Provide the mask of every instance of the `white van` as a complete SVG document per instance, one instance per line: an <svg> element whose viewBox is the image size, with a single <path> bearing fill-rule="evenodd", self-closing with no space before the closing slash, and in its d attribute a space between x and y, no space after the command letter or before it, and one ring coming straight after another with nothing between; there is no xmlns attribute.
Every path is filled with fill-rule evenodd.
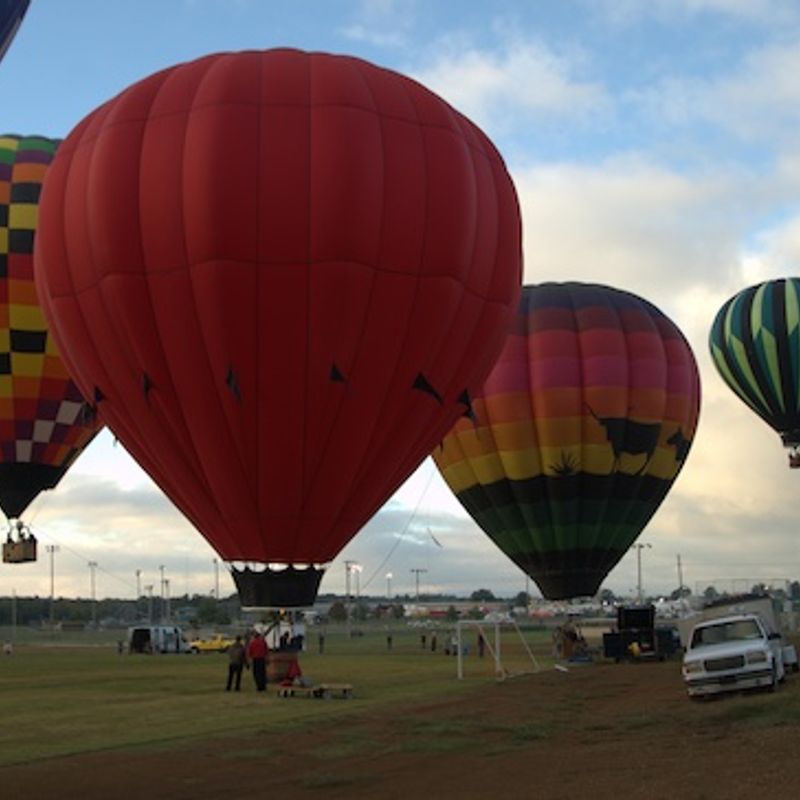
<svg viewBox="0 0 800 800"><path fill-rule="evenodd" d="M158 654L181 653L192 653L192 648L184 635L181 628L177 626L138 626L128 628L128 653Z"/></svg>

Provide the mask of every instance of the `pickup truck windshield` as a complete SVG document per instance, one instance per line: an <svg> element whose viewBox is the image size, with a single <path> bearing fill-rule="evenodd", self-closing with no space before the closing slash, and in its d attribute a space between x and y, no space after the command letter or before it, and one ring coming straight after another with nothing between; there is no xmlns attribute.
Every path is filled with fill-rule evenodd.
<svg viewBox="0 0 800 800"><path fill-rule="evenodd" d="M715 644L731 641L759 639L763 638L762 632L755 620L742 620L710 626L696 628L693 633L691 646L693 648L704 645Z"/></svg>

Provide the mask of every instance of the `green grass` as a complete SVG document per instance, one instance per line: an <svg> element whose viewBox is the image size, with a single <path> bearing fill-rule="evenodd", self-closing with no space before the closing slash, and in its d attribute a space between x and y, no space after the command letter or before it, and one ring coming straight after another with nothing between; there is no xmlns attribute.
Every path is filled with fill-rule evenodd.
<svg viewBox="0 0 800 800"><path fill-rule="evenodd" d="M86 633L77 637L83 646L70 646L70 637L27 644L17 644L14 655L0 657L0 706L4 723L0 729L0 766L83 752L130 748L178 746L197 738L339 726L353 716L376 712L402 720L404 704L441 700L472 688L479 682L494 681L490 660L470 657L466 680L456 681L456 659L419 648L417 632L395 630L393 652L386 651L385 633L378 632L352 639L328 630L324 655L316 652L316 637L309 637L310 651L300 658L305 674L315 682L352 682L356 695L350 700L281 699L255 693L249 673L243 675L243 692L224 692L228 659L220 654L152 656L117 655L116 635L101 644L86 644ZM419 738L420 746L432 750L465 742L454 726L447 733L433 725ZM343 741L339 748L363 747L365 743ZM531 640L545 648L546 638L537 633Z"/></svg>

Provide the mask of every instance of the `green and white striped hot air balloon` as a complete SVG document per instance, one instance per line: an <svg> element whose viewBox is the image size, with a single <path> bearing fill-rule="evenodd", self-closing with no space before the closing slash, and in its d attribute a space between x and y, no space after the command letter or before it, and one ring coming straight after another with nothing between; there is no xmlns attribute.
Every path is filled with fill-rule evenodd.
<svg viewBox="0 0 800 800"><path fill-rule="evenodd" d="M768 281L744 289L726 302L718 312L712 326L709 341L712 358L723 380L744 402L781 436L783 445L790 449L789 463L791 467L800 467L800 278L787 278Z"/></svg>

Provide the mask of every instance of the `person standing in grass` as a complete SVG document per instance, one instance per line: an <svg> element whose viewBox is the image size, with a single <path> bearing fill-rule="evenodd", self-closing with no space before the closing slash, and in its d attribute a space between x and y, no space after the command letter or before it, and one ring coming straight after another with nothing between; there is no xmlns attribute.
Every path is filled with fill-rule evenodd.
<svg viewBox="0 0 800 800"><path fill-rule="evenodd" d="M252 666L253 677L258 692L266 691L267 681L266 665L268 653L268 648L266 640L259 632L255 632L247 647L246 656Z"/></svg>
<svg viewBox="0 0 800 800"><path fill-rule="evenodd" d="M227 680L226 691L231 691L232 685L236 692L241 690L241 680L243 669L247 662L246 650L240 635L237 635L233 644L228 647L228 676Z"/></svg>

